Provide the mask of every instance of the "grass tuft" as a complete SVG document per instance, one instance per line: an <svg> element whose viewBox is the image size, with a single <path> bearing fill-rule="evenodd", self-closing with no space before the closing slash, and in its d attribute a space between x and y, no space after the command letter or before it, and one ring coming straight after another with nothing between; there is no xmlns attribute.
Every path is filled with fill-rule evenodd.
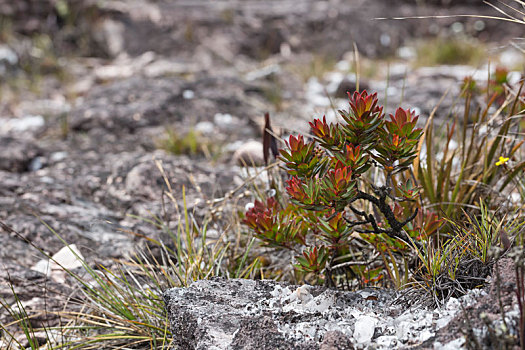
<svg viewBox="0 0 525 350"><path fill-rule="evenodd" d="M416 51L417 55L416 66L455 65L463 64L476 66L483 62L487 55L485 47L479 42L471 38L450 38L440 37L432 40L428 40L418 43Z"/></svg>
<svg viewBox="0 0 525 350"><path fill-rule="evenodd" d="M190 156L203 155L210 159L210 158L215 159L219 156L221 152L220 145L213 142L196 130L192 129L185 133L181 133L172 128L166 128L165 135L157 140L157 147L173 154L178 155L188 155Z"/></svg>

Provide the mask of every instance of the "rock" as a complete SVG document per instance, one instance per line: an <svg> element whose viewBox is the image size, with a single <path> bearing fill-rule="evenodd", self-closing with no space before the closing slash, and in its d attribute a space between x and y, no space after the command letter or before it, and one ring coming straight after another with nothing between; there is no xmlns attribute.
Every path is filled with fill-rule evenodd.
<svg viewBox="0 0 525 350"><path fill-rule="evenodd" d="M215 129L215 124L211 122L205 121L198 123L195 127L195 131L204 135L210 135L214 133Z"/></svg>
<svg viewBox="0 0 525 350"><path fill-rule="evenodd" d="M134 76L93 88L85 97L81 104L72 109L69 122L71 129L76 132L83 131L92 133L100 133L105 142L108 142L107 133L120 136L139 133L139 129L158 126L173 126L183 123L186 128L201 121L216 122L221 131L216 136L235 140L240 138L253 137L255 133L248 116L264 114L256 112L254 98L248 95L251 86L236 78L224 77L205 78L189 83L177 77L147 78L140 76ZM190 100L183 93L188 90L195 92Z"/></svg>
<svg viewBox="0 0 525 350"><path fill-rule="evenodd" d="M216 280L195 282L189 289L172 289L165 292L164 296L169 313L170 324L176 343L184 349L293 349L298 347L306 349L315 348L307 335L300 340L295 340L282 334L283 324L278 324L288 318L286 313L279 317L266 316L264 311L276 311L285 306L285 298L293 293L288 287L283 288L274 282L268 281L228 280ZM298 318L293 324L301 323Z"/></svg>
<svg viewBox="0 0 525 350"><path fill-rule="evenodd" d="M475 0L425 0L424 4L427 5L449 6L456 5L463 5L467 4L472 6L475 5L482 6L484 5L483 1ZM415 4L422 4L417 0L397 0L403 2Z"/></svg>
<svg viewBox="0 0 525 350"><path fill-rule="evenodd" d="M335 97L340 98L348 98L348 91L352 94L356 89L356 78L352 75L346 75L340 82L337 87L335 93ZM362 78L361 78L359 82L359 90L361 91L366 90L370 91L370 87L368 83Z"/></svg>
<svg viewBox="0 0 525 350"><path fill-rule="evenodd" d="M435 342L433 346L433 350L453 350L460 349L464 348L465 342L465 341L464 337L460 337L445 344L443 344L440 342Z"/></svg>
<svg viewBox="0 0 525 350"><path fill-rule="evenodd" d="M19 60L18 56L9 46L5 45L0 45L0 75L4 75L10 73L17 65Z"/></svg>
<svg viewBox="0 0 525 350"><path fill-rule="evenodd" d="M362 316L356 320L354 332L353 336L358 343L368 343L371 341L374 334L376 323L377 325L377 319L369 316Z"/></svg>
<svg viewBox="0 0 525 350"><path fill-rule="evenodd" d="M355 323L350 313L372 303L358 293L336 291L318 287L304 286L300 287L269 281L213 279L209 281L197 281L187 288L175 288L165 291L164 297L168 311L170 326L175 338L175 342L184 349L353 349L350 341ZM388 292L374 292L378 299L378 303L383 303L393 295Z"/></svg>
<svg viewBox="0 0 525 350"><path fill-rule="evenodd" d="M28 101L20 103L19 108L21 114L28 116L38 116L42 119L42 116L50 117L54 117L63 115L67 113L71 110L71 106L63 95L58 95L51 99L45 99Z"/></svg>
<svg viewBox="0 0 525 350"><path fill-rule="evenodd" d="M232 163L237 165L244 166L260 166L264 165L263 146L262 142L257 141L253 140L245 143L240 146L234 153L232 157Z"/></svg>
<svg viewBox="0 0 525 350"><path fill-rule="evenodd" d="M259 350L257 349L266 350L277 349L290 350L299 348L307 350L317 348L312 344L304 343L300 344L289 341L280 333L275 322L269 317L264 316L257 318L244 320L240 325L229 346L224 348L235 350ZM219 350L224 347L218 346ZM201 349L208 349L207 346Z"/></svg>
<svg viewBox="0 0 525 350"><path fill-rule="evenodd" d="M97 80L101 82L105 82L123 79L140 74L145 68L149 64L155 60L155 53L148 51L139 56L131 58L124 54L117 57L112 64L101 66L96 68L94 73Z"/></svg>
<svg viewBox="0 0 525 350"><path fill-rule="evenodd" d="M429 349L437 339L444 344L460 344L463 340L455 340L461 337L456 321L462 319L462 307L469 309L486 295L482 290L472 290L466 295L453 301L446 308L426 309L402 303L403 298L394 299L395 293L387 290L366 289L355 292L348 292L312 286L295 286L268 280L230 280L219 278L195 282L186 288L175 288L165 291L164 295L170 326L175 342L183 349L314 349L361 349L366 348L381 349L406 348ZM512 311L508 323L513 325L520 313ZM450 334L442 334L451 327L454 331ZM477 319L475 324L481 326L481 320ZM498 306L493 304L492 309L496 310ZM452 320L449 325L440 329Z"/></svg>
<svg viewBox="0 0 525 350"><path fill-rule="evenodd" d="M46 0L18 0L14 1L0 1L0 17L9 19L9 29L15 33L34 38L43 35L52 38L54 50L60 53L67 53L73 50L89 55L99 55L104 54L98 44L94 39L92 28L99 18L103 18L103 8L97 0L70 0L66 1ZM75 26L65 25L69 20L74 20ZM16 36L16 41L21 37Z"/></svg>
<svg viewBox="0 0 525 350"><path fill-rule="evenodd" d="M0 149L2 152L0 155L0 170L3 170L11 172L24 172L29 170L29 166L34 158L41 154L41 150L35 143L30 140L10 137L0 137Z"/></svg>
<svg viewBox="0 0 525 350"><path fill-rule="evenodd" d="M54 2L53 0L44 0L36 2L31 0L19 0L21 1L5 2L0 3L0 15L5 16L9 16L16 20L11 24L14 30L25 33L31 33L38 30L43 31L50 24L45 22L47 17L56 17Z"/></svg>
<svg viewBox="0 0 525 350"><path fill-rule="evenodd" d="M125 25L121 22L107 18L96 24L93 29L93 35L94 39L107 54L111 57L115 57L123 51L125 43L124 42L124 35Z"/></svg>
<svg viewBox="0 0 525 350"><path fill-rule="evenodd" d="M73 109L71 113L70 124L71 128L76 131L86 131L97 128L121 133L132 132L140 127L156 125L162 121L175 120L180 120L182 111L175 113L174 106L176 109L178 99L182 100L180 83L175 79L146 79L139 77L133 77L107 85L95 88L87 95L82 105Z"/></svg>
<svg viewBox="0 0 525 350"><path fill-rule="evenodd" d="M26 115L25 117L17 118L12 118L8 119L0 118L0 134L13 134L27 132L35 132L40 130L44 127L45 123L44 118L40 115Z"/></svg>
<svg viewBox="0 0 525 350"><path fill-rule="evenodd" d="M41 260L30 269L34 270L48 276L58 283L64 283L67 272L64 270L72 270L79 267L82 267L84 263L84 259L81 253L75 244L72 244L61 249L53 255L51 259L47 259Z"/></svg>
<svg viewBox="0 0 525 350"><path fill-rule="evenodd" d="M27 167L27 170L30 172L35 172L41 169L45 166L46 159L43 157L38 156L32 159Z"/></svg>
<svg viewBox="0 0 525 350"><path fill-rule="evenodd" d="M466 343L465 336L476 337L468 340L471 345L474 341L481 345L480 349L487 350L501 348L505 348L505 339L493 336L493 332L499 333L504 327L509 327L508 334L518 334L519 317L520 313L516 293L517 282L516 277L516 264L510 257L505 257L498 260L494 268L490 283L484 291L474 290L461 299L467 300L473 296L475 292L479 293L478 297L470 300L461 313L447 315L448 322L439 322L441 327L434 336L424 342L421 348L434 346L438 349L449 350L459 348ZM518 253L517 257L522 254L522 247L516 247L508 252L508 256ZM446 305L448 309L458 305L458 300L454 299ZM503 325L501 305L504 307L506 326ZM472 330L472 335L465 331L467 327ZM487 330L490 325L491 331ZM438 339L440 344L436 345Z"/></svg>
<svg viewBox="0 0 525 350"><path fill-rule="evenodd" d="M147 77L154 78L177 75L194 73L199 71L199 67L195 63L185 62L174 62L173 60L159 59L147 65L144 69L144 73ZM185 90L183 93L183 97L187 99L191 99L194 95L188 92L192 90Z"/></svg>
<svg viewBox="0 0 525 350"><path fill-rule="evenodd" d="M354 346L352 345L351 338L343 333L339 331L328 331L324 336L323 341L320 345L319 350L353 350Z"/></svg>

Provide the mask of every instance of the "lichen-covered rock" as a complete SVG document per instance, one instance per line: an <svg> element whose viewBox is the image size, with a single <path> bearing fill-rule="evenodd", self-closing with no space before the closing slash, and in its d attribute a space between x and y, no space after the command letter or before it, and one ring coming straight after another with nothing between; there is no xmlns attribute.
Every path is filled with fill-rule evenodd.
<svg viewBox="0 0 525 350"><path fill-rule="evenodd" d="M360 292L349 292L337 291L319 287L289 285L267 280L236 280L214 279L209 281L199 281L186 288L174 288L165 292L164 297L168 309L170 324L176 343L183 349L353 349L352 341L357 344L361 341L353 336L356 319L363 309L383 305L393 297L393 292L384 290L380 291L365 290ZM362 344L370 343L370 339L365 339Z"/></svg>
<svg viewBox="0 0 525 350"><path fill-rule="evenodd" d="M459 299L451 298L442 308L428 309L417 305L416 297L387 290L365 289L355 292L340 291L311 286L296 286L268 280L215 279L198 281L186 288L175 288L165 291L164 295L170 326L175 343L183 350L204 349L315 349L325 350L374 349L429 349L433 341L441 341L447 349L456 344L466 344L458 328L451 334L443 334L449 323L453 326L465 318L461 310L486 299L487 293L482 290L473 290ZM514 323L518 314L514 312L508 322ZM475 326L481 326L480 320Z"/></svg>

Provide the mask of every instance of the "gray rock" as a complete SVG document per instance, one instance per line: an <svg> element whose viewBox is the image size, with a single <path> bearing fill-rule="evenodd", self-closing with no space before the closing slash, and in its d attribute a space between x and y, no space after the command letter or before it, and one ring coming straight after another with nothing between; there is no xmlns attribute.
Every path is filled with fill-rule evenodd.
<svg viewBox="0 0 525 350"><path fill-rule="evenodd" d="M93 28L93 36L95 41L100 45L102 49L106 52L112 57L116 57L120 53L121 53L124 47L124 33L125 27L122 22L109 19L104 19Z"/></svg>
<svg viewBox="0 0 525 350"><path fill-rule="evenodd" d="M336 291L319 287L295 286L269 281L213 279L209 281L197 281L187 288L175 288L164 292L164 298L167 306L171 328L176 342L184 349L352 349L351 340L355 321L349 310L356 312L367 305L375 304L383 304L394 295L388 291L372 291L378 301L373 301L359 293ZM333 338L341 335L339 343Z"/></svg>
<svg viewBox="0 0 525 350"><path fill-rule="evenodd" d="M0 45L0 64L7 64L13 66L17 64L18 62L18 57L16 53L9 47L5 45Z"/></svg>
<svg viewBox="0 0 525 350"><path fill-rule="evenodd" d="M46 117L53 117L60 116L69 112L71 108L71 106L66 100L64 96L56 96L52 99L43 99L27 101L21 102L19 106L20 111L24 115L26 119L32 117L36 116L41 118Z"/></svg>
<svg viewBox="0 0 525 350"><path fill-rule="evenodd" d="M3 170L11 172L21 172L28 171L30 165L34 158L41 154L41 150L35 143L30 140L10 137L2 137L0 140L0 170Z"/></svg>
<svg viewBox="0 0 525 350"><path fill-rule="evenodd" d="M27 115L20 118L0 118L0 134L21 134L29 132L34 133L40 131L44 127L45 123L44 118L40 115Z"/></svg>
<svg viewBox="0 0 525 350"><path fill-rule="evenodd" d="M254 86L236 78L222 77L204 78L188 84L179 78L147 78L137 76L93 88L80 105L72 109L69 124L72 130L90 132L91 136L95 133L101 133L104 141L108 142L107 133L120 136L138 133L139 129L162 125L167 126L182 125L187 128L192 124L196 125L202 121L210 122L216 120L222 135L217 136L227 137L231 135L236 139L254 136L255 131L249 117L264 114L255 110L254 105L260 105L259 101L251 103L254 98L248 95ZM192 99L184 98L184 93L187 89L195 92Z"/></svg>
<svg viewBox="0 0 525 350"><path fill-rule="evenodd" d="M145 79L138 77L133 77L105 86L94 88L86 98L83 104L72 111L70 123L71 128L76 131L86 131L97 128L101 128L120 133L133 132L140 127L156 125L163 121L171 120L173 121L182 119L182 111L176 111L177 99L182 99L180 84L176 79Z"/></svg>
<svg viewBox="0 0 525 350"><path fill-rule="evenodd" d="M263 150L263 144L258 141L253 140L242 144L234 153L232 157L232 163L237 165L244 166L260 166L264 165Z"/></svg>
<svg viewBox="0 0 525 350"><path fill-rule="evenodd" d="M347 93L349 92L351 95L356 89L356 79L351 75L346 75L340 82L338 85L334 95L338 98L346 98L348 97ZM361 91L366 90L370 91L369 84L361 77L359 84L359 90Z"/></svg>
<svg viewBox="0 0 525 350"><path fill-rule="evenodd" d="M381 289L364 289L354 293L311 286L296 286L268 280L246 280L216 278L196 282L185 288L174 288L163 292L174 342L183 350L204 349L320 349L324 350L413 348L434 341L434 335L442 332L452 320L461 319L462 306L468 307L485 298L486 292L477 289L458 299L451 298L443 308L427 309L414 305L414 299L404 294L397 295L392 291ZM457 332L446 341L458 338ZM411 303L406 301L407 297L411 299Z"/></svg>
<svg viewBox="0 0 525 350"><path fill-rule="evenodd" d="M6 45L0 45L0 74L3 75L9 72L15 68L18 63L19 59L17 54L9 47Z"/></svg>
<svg viewBox="0 0 525 350"><path fill-rule="evenodd" d="M320 346L320 350L353 350L354 346L352 345L351 338L339 331L328 331L325 335L323 341Z"/></svg>

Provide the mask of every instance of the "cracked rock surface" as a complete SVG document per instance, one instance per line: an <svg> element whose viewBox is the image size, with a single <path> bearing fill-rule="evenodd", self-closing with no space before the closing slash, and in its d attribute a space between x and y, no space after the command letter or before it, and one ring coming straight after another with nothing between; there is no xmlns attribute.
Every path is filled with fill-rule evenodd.
<svg viewBox="0 0 525 350"><path fill-rule="evenodd" d="M441 309L431 310L408 307L392 290L365 289L355 292L348 292L310 286L297 286L266 280L230 280L217 278L212 280L198 281L187 288L176 288L168 290L164 293L171 328L176 343L184 350L197 349L380 349L407 348L433 348L421 345L431 338L433 344L435 334L449 323L461 310L460 305L467 306L474 304L477 298L487 294L481 290L474 290L458 300L453 298Z"/></svg>

